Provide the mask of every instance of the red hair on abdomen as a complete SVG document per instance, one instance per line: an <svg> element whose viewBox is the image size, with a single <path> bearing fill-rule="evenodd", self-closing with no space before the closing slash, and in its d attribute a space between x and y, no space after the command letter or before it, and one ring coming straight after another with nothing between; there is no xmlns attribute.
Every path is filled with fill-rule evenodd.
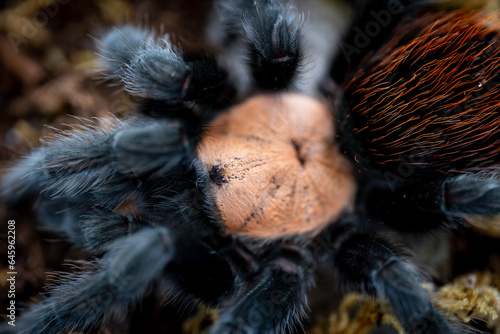
<svg viewBox="0 0 500 334"><path fill-rule="evenodd" d="M352 132L365 144L367 159L371 165L386 170L397 170L403 164L422 171L436 170L447 173L467 171L499 164L500 160L500 32L494 20L477 12L455 11L447 14L426 14L422 16L403 19L393 31L388 41L377 50L366 56L345 86L346 101L349 105L348 117L352 123Z"/></svg>

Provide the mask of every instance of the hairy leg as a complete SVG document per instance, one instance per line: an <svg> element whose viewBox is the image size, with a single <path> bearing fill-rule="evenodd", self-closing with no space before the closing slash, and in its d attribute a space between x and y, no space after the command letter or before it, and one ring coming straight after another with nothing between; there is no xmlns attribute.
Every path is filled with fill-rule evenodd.
<svg viewBox="0 0 500 334"><path fill-rule="evenodd" d="M420 232L439 229L447 231L465 228L467 221L478 220L486 222L500 215L500 175L498 168L478 173L469 173L456 176L430 180L429 182L421 181L395 188L375 189L369 193L365 199L367 213L371 217L379 218L389 225L402 231L413 231Z"/></svg>
<svg viewBox="0 0 500 334"><path fill-rule="evenodd" d="M275 90L293 86L294 81L298 74L303 57L301 29L303 16L299 14L294 6L289 3L274 0L241 1L231 0L222 0L215 4L216 16L214 17L211 38L215 44L219 44L222 53L233 67L236 74L230 73L231 80L239 82L237 86L242 91L244 96L250 86L265 90ZM247 77L253 77L253 82L246 80ZM247 67L242 69L242 63L247 63Z"/></svg>
<svg viewBox="0 0 500 334"><path fill-rule="evenodd" d="M168 116L187 102L204 103L215 103L226 88L226 70L218 64L215 58L206 52L196 53L188 53L173 45L167 34L157 39L152 31L127 25L108 32L98 43L98 51L102 57L103 68L110 78L122 81L130 94L159 102L164 107L146 108L140 108L145 113L157 117L163 117Z"/></svg>
<svg viewBox="0 0 500 334"><path fill-rule="evenodd" d="M158 277L162 278L171 289L184 298L184 302L191 302L199 301L215 303L232 288L233 281L232 272L227 262L208 246L200 241L183 233L160 228L147 228L129 236L118 240L111 245L103 258L94 263L91 270L63 276L47 298L26 312L20 317L15 329L22 333L56 333L66 330L88 330L111 317L118 317L126 315L129 307L133 307Z"/></svg>
<svg viewBox="0 0 500 334"><path fill-rule="evenodd" d="M268 333L281 333L301 325L300 321L305 315L305 309L307 308L306 291L310 282L310 277L306 277L304 270L301 266L304 260L299 253L284 250L275 255L262 272L259 283L234 304L227 307L228 311L222 315L221 319L210 329L210 333L243 333L247 334Z"/></svg>
<svg viewBox="0 0 500 334"><path fill-rule="evenodd" d="M112 208L120 203L139 186L140 178L160 171L165 173L183 163L189 165L196 138L189 137L180 121L142 121L118 122L112 129L101 129L91 125L85 125L71 132L65 133L56 140L35 151L28 157L19 161L2 180L2 191L6 200L13 203L36 192L43 192L46 199L63 198L75 198L78 202L88 204L97 204L103 207Z"/></svg>
<svg viewBox="0 0 500 334"><path fill-rule="evenodd" d="M409 262L401 258L395 250L385 241L376 235L363 233L356 233L349 235L344 235L342 241L335 252L333 261L341 277L341 283L346 290L362 292L388 302L398 320L407 333L417 334L422 333L436 334L441 333L460 333L465 332L458 323L451 323L449 319L445 319L431 303L428 295L420 285L422 279L416 268Z"/></svg>

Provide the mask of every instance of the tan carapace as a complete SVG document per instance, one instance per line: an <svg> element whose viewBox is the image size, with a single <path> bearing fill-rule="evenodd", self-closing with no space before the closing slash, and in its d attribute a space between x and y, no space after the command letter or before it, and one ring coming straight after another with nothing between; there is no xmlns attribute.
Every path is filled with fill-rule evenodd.
<svg viewBox="0 0 500 334"><path fill-rule="evenodd" d="M350 163L340 152L335 143L335 132L333 116L321 102L304 95L287 93L278 95L263 95L252 98L216 118L204 134L198 148L198 155L212 178L211 185L217 208L228 232L264 238L271 238L318 231L342 212L352 207L356 188Z"/></svg>

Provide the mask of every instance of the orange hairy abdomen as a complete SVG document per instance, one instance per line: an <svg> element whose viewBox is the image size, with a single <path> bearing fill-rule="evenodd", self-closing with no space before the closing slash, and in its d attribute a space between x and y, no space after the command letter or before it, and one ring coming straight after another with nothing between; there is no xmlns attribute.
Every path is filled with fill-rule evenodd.
<svg viewBox="0 0 500 334"><path fill-rule="evenodd" d="M309 97L296 94L283 94L276 96L257 96L219 116L203 135L198 151L198 155L208 171L216 176L211 188L215 196L215 203L228 232L266 238L318 231L345 210L349 210L353 202L355 187L350 164L339 152L334 142L335 135L334 124L331 114L324 105Z"/></svg>

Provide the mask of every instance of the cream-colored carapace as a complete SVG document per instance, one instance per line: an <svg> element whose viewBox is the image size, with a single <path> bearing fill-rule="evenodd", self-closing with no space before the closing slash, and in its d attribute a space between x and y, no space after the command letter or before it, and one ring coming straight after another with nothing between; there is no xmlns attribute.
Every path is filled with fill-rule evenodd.
<svg viewBox="0 0 500 334"><path fill-rule="evenodd" d="M228 232L263 238L272 238L318 231L352 206L356 189L351 166L335 144L335 131L333 118L327 107L313 98L299 94L286 93L278 95L265 95L257 96L221 115L212 122L200 141L198 155L212 179L210 183L218 210Z"/></svg>

